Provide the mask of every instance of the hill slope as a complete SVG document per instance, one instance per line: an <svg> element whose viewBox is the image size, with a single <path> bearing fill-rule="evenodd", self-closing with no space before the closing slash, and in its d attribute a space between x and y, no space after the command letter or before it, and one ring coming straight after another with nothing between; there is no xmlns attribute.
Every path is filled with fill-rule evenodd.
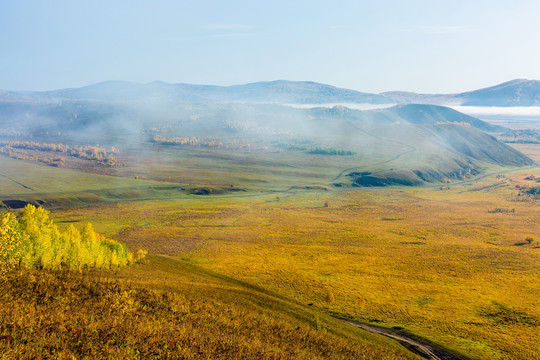
<svg viewBox="0 0 540 360"><path fill-rule="evenodd" d="M425 182L434 182L469 178L482 173L486 165L507 166L522 166L533 165L533 161L524 155L481 130L499 130L499 128L448 108L430 105L402 105L383 110L359 111L338 107L331 109L312 109L310 114L322 122L336 124L341 122L343 127L350 125L349 135L354 136L358 144L365 147L357 149L367 156L362 160L370 165L359 164L343 175L349 175L353 185L362 186L419 185ZM344 177L340 176L335 181L344 181Z"/></svg>
<svg viewBox="0 0 540 360"><path fill-rule="evenodd" d="M288 359L292 358L333 359L420 359L391 340L360 331L316 311L268 293L261 289L172 258L153 256L149 264L121 272L77 274L67 272L19 271L0 280L2 304L0 311L0 351L6 358L40 358L44 356L55 358L173 358L196 359L204 358L229 359Z"/></svg>

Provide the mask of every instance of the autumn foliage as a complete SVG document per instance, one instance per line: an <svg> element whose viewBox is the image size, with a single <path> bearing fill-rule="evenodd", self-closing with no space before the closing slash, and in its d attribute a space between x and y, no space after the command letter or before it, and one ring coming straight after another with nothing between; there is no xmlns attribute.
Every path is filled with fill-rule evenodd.
<svg viewBox="0 0 540 360"><path fill-rule="evenodd" d="M124 267L142 259L146 253L140 250L135 257L123 243L105 238L94 231L91 224L86 224L81 232L71 224L62 233L49 217L49 212L40 207L27 205L18 217L12 212L5 212L0 219L0 262L4 267L19 266L31 269L80 269L85 268L106 269Z"/></svg>
<svg viewBox="0 0 540 360"><path fill-rule="evenodd" d="M56 156L52 158L48 156L42 156L38 154L31 154L18 152L17 149L30 150L36 152L41 152L56 153L80 159L95 161L102 166L111 167L124 165L114 157L120 152L113 146L109 151L102 147L98 146L71 146L63 144L43 143L28 141L8 141L6 145L0 148L0 152L5 154L13 158L22 160L37 161L53 166L59 167L64 166L64 158Z"/></svg>

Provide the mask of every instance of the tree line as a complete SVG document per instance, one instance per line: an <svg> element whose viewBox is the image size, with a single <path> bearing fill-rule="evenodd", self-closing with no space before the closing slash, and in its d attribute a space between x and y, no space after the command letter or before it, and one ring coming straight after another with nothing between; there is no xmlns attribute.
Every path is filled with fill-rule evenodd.
<svg viewBox="0 0 540 360"><path fill-rule="evenodd" d="M63 144L46 143L42 143L31 141L9 141L0 151L7 154L12 157L25 160L35 160L31 156L27 156L25 159L23 154L17 154L13 152L13 149L22 149L39 151L60 153L72 157L95 161L102 165L110 167L123 165L115 157L119 152L117 148L113 147L109 150L106 149L100 146L71 146ZM43 162L56 166L63 166L64 160L60 158L49 161L43 161L38 158L37 160Z"/></svg>

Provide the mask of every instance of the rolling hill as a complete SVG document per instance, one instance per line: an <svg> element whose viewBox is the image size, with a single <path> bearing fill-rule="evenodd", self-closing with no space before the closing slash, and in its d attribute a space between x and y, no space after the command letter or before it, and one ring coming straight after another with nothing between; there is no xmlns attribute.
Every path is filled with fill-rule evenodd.
<svg viewBox="0 0 540 360"><path fill-rule="evenodd" d="M409 104L404 105L399 105L392 108L389 111L397 114L411 123L416 124L434 124L447 122L468 124L473 127L483 131L494 133L506 131L509 130L504 127L490 124L486 122L444 106Z"/></svg>
<svg viewBox="0 0 540 360"><path fill-rule="evenodd" d="M145 84L122 81L107 81L85 87L50 91L17 93L6 91L0 92L0 101L44 101L77 100L119 101L184 102L235 102L297 104L402 104L415 103L445 105L486 106L540 106L540 81L519 79L491 87L457 94L421 94L403 91L391 91L378 94L361 92L309 81L289 81L283 80L258 82L241 85L225 86L185 84L172 84L159 81Z"/></svg>

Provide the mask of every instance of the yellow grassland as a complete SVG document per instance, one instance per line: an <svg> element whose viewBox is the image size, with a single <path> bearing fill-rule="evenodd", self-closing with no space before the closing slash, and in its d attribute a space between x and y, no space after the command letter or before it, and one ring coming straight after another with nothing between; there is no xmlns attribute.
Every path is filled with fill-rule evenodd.
<svg viewBox="0 0 540 360"><path fill-rule="evenodd" d="M148 262L122 271L56 272L16 269L0 280L0 359L293 359L377 359L396 360L421 358L388 339L367 333L321 313L235 280L205 270L192 264L161 256L151 256Z"/></svg>
<svg viewBox="0 0 540 360"><path fill-rule="evenodd" d="M450 184L443 187L364 189L328 192L316 191L297 192L294 196L265 196L233 199L201 198L164 202L121 203L85 208L77 208L53 212L58 219L91 221L98 232L127 244L131 249L144 248L154 254L164 254L184 259L210 270L268 289L288 298L334 315L390 326L399 326L475 359L540 359L540 345L536 335L540 329L540 200L524 195L515 186L535 185L525 178L530 174L540 177L540 170L528 171L488 177L474 183ZM499 208L510 211L493 213L488 211ZM533 237L531 244L524 241L527 237Z"/></svg>

